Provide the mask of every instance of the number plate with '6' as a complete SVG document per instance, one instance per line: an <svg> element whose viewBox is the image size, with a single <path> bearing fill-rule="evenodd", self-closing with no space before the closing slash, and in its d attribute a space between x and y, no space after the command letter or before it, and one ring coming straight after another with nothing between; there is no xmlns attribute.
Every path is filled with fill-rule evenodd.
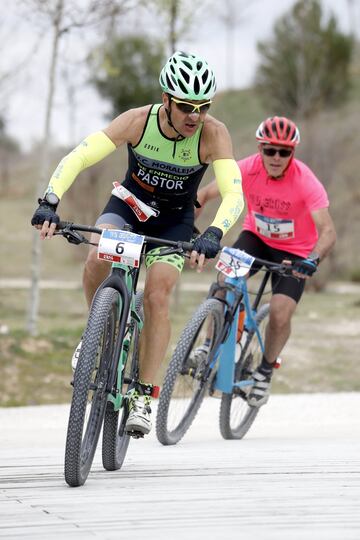
<svg viewBox="0 0 360 540"><path fill-rule="evenodd" d="M139 235L131 232L119 230L105 229L102 233L98 247L98 258L101 259L119 263L138 268L140 263L140 258L144 240L144 236Z"/></svg>

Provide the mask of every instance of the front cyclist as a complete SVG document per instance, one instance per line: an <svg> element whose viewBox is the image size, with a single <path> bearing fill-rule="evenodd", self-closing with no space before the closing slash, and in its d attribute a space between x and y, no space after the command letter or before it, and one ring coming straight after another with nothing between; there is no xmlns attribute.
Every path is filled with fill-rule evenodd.
<svg viewBox="0 0 360 540"><path fill-rule="evenodd" d="M259 407L267 402L274 365L290 335L291 329L291 319L304 290L305 282L317 269L318 264L329 253L335 242L336 236L334 226L328 210L329 202L324 187L309 168L294 156L296 146L301 142L298 127L290 119L275 116L268 118L261 123L256 132L259 152L237 162L242 173L244 196L247 206L247 210L242 231L234 247L243 250L256 257L280 263L284 260L297 261L294 277L273 277L272 289L273 293L270 303L270 316L265 338L265 352L260 366L254 374L255 383L249 396L248 403L252 406ZM216 183L212 182L198 192L198 199L202 206L208 201L218 196L219 192ZM202 348L206 350L206 342Z"/></svg>
<svg viewBox="0 0 360 540"><path fill-rule="evenodd" d="M132 225L134 232L167 239L188 241L192 238L197 189L210 161L213 166L222 201L214 220L194 244L190 265L201 271L207 259L215 257L220 247L220 240L240 216L243 206L240 170L233 157L232 143L227 129L224 124L207 114L217 89L213 72L205 60L193 54L175 52L168 60L161 72L162 103L129 110L116 117L106 129L90 135L61 161L51 178L44 196L32 219L32 224L38 228L42 239L53 236L59 218L56 213L59 200L81 171L103 159L124 143L128 146L128 167L122 183L115 186L111 196L96 224L99 228L122 228L125 223ZM183 258L178 254L167 258L158 256L159 248L149 247L145 263L147 268L144 295L145 322L141 336L140 351L140 381L130 399L130 412L126 428L128 432L148 433L151 429L150 404L154 378L163 359L170 339L169 306L170 295L183 268ZM97 259L97 249L91 246L85 265L83 277L84 291L89 307L96 289L109 273L109 263ZM79 351L79 347L75 353L75 361ZM96 235L91 240L96 241Z"/></svg>

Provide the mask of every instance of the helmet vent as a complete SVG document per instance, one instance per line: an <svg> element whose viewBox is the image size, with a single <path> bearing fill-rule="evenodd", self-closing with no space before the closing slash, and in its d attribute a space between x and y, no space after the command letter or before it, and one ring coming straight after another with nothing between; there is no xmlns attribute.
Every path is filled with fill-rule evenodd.
<svg viewBox="0 0 360 540"><path fill-rule="evenodd" d="M190 62L183 60L182 62L184 66L185 66L190 70L192 70L192 66Z"/></svg>
<svg viewBox="0 0 360 540"><path fill-rule="evenodd" d="M166 76L166 80L168 88L174 91L175 89L173 84L169 76L168 75L167 73Z"/></svg>
<svg viewBox="0 0 360 540"><path fill-rule="evenodd" d="M208 93L211 87L211 81L206 88L205 93Z"/></svg>
<svg viewBox="0 0 360 540"><path fill-rule="evenodd" d="M178 82L178 85L183 93L186 94L187 94L187 89L180 79L176 82Z"/></svg>
<svg viewBox="0 0 360 540"><path fill-rule="evenodd" d="M209 71L207 70L203 73L202 77L202 81L204 85L205 84L207 80L209 73Z"/></svg>
<svg viewBox="0 0 360 540"><path fill-rule="evenodd" d="M199 78L196 76L194 79L194 91L196 95L198 95L200 91L200 87Z"/></svg>
<svg viewBox="0 0 360 540"><path fill-rule="evenodd" d="M200 71L203 65L203 62L199 61L196 63L196 68L199 72Z"/></svg>
<svg viewBox="0 0 360 540"><path fill-rule="evenodd" d="M179 68L179 70L183 78L186 82L187 83L189 83L190 79L190 78L189 74L184 70L185 69Z"/></svg>

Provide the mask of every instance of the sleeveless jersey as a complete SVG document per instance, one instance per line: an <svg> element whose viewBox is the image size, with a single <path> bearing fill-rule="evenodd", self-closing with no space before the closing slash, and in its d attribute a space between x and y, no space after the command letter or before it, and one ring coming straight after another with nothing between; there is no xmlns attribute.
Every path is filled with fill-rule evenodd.
<svg viewBox="0 0 360 540"><path fill-rule="evenodd" d="M197 188L206 170L209 165L200 162L199 149L202 130L202 124L192 137L177 140L168 138L161 131L159 121L159 111L161 104L151 106L139 143L135 147L128 143L128 168L123 185L148 205L161 209L179 209L193 204L196 200Z"/></svg>

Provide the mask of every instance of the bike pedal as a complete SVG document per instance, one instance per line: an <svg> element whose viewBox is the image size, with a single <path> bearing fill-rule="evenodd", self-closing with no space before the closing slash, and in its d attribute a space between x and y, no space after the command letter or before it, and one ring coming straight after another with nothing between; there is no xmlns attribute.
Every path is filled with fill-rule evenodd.
<svg viewBox="0 0 360 540"><path fill-rule="evenodd" d="M143 438L145 434L139 431L127 431L126 434L136 439Z"/></svg>

